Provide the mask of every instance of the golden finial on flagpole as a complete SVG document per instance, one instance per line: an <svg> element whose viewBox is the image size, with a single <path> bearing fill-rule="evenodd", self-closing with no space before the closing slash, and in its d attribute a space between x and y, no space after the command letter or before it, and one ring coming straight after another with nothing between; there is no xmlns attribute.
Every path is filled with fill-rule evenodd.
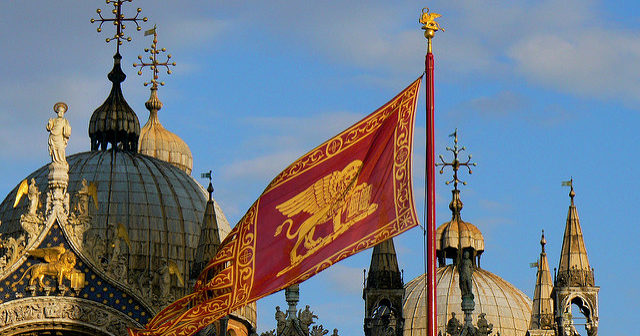
<svg viewBox="0 0 640 336"><path fill-rule="evenodd" d="M436 31L439 30L445 31L445 29L441 27L434 19L441 17L441 15L436 13L430 13L428 7L424 7L420 18L419 23L423 24L422 29L425 30L424 36L428 39L428 53L432 53L432 46L431 41L434 36Z"/></svg>

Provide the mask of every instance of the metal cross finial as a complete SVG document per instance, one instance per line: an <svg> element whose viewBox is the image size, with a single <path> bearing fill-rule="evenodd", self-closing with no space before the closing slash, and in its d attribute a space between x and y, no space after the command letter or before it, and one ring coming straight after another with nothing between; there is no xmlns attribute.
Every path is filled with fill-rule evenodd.
<svg viewBox="0 0 640 336"><path fill-rule="evenodd" d="M174 62L170 63L169 61L172 56L169 54L167 54L167 59L163 62L159 62L157 58L160 52L166 52L166 48L158 49L157 46L158 41L157 38L157 28L154 24L154 28L149 30L145 32L145 36L153 34L154 38L150 48L145 48L144 51L150 53L149 59L150 61L149 63L145 63L142 56L138 56L140 63L132 65L135 67L140 66L140 70L138 71L138 75L142 75L142 70L146 65L152 70L153 74L152 79L148 82L144 82L144 87L151 83L153 88L157 88L158 84L157 79L158 81L159 76L158 75L159 71L158 67L164 66L167 71L167 75L172 73L168 66L174 66L177 64ZM163 82L158 82L162 87L166 84Z"/></svg>
<svg viewBox="0 0 640 336"><path fill-rule="evenodd" d="M149 19L146 17L138 18L142 9L138 7L134 18L125 18L121 8L124 2L131 2L134 0L106 0L106 4L112 4L114 8L111 13L116 17L112 18L104 18L101 14L102 9L97 9L96 11L100 19L91 18L90 23L100 22L96 32L102 32L101 26L106 22L113 22L113 24L116 28L116 32L114 36L110 38L106 38L107 43L113 40L117 40L117 53L119 53L119 47L122 43L122 40L131 41L131 37L125 37L123 32L126 27L123 22L130 21L136 24L136 30L140 32L141 28L138 23L139 19L145 22Z"/></svg>
<svg viewBox="0 0 640 336"><path fill-rule="evenodd" d="M451 166L453 170L453 180L445 182L446 186L453 182L454 186L454 190L458 190L458 183L462 183L464 185L468 184L467 183L458 179L458 171L461 166L467 167L469 174L472 174L471 166L475 166L478 164L470 162L472 155L468 155L468 158L466 162L461 162L457 159L459 154L467 148L463 147L459 148L458 145L457 128L454 132L448 136L454 137L454 148L446 147L446 150L451 151L454 156L452 162L445 162L442 155L439 155L439 159L441 160L441 163L436 163L435 166L443 166L440 170L440 174L443 174L444 168L448 166Z"/></svg>

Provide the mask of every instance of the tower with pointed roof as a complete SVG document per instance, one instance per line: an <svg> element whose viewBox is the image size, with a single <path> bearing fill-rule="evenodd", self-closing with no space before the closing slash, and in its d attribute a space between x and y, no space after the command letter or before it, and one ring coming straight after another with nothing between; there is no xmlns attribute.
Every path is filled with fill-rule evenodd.
<svg viewBox="0 0 640 336"><path fill-rule="evenodd" d="M571 312L571 306L576 305L585 318L585 326L588 336L597 336L598 324L598 297L599 287L595 286L594 271L590 266L584 241L578 213L574 201L575 193L572 180L567 183L571 188L569 195L571 200L567 217L560 259L552 295L555 306L555 318L559 335L570 335L574 327Z"/></svg>
<svg viewBox="0 0 640 336"><path fill-rule="evenodd" d="M405 292L402 277L398 265L393 239L388 239L375 246L373 250L371 261L365 287L363 291L363 298L365 301L365 313L364 326L365 336L390 335L402 336L403 332L404 320L402 312L402 302Z"/></svg>
<svg viewBox="0 0 640 336"><path fill-rule="evenodd" d="M543 230L540 242L541 246L541 251L539 259L537 262L537 269L536 282L534 292L533 303L530 326L526 336L555 336L554 323L554 306L551 294L553 289L553 285L549 266L547 256L545 249L546 241Z"/></svg>

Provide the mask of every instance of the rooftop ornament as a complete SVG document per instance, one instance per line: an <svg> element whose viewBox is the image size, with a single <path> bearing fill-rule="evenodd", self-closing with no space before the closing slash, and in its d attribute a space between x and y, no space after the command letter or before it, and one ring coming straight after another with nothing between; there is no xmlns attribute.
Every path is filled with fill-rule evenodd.
<svg viewBox="0 0 640 336"><path fill-rule="evenodd" d="M102 32L102 25L106 22L112 22L116 29L114 36L106 39L107 44L111 41L116 40L116 53L119 54L119 46L122 45L122 40L125 40L129 42L132 40L130 36L125 37L124 31L126 28L125 22L133 22L136 26L136 30L140 32L141 28L138 21L146 22L149 19L146 17L138 18L142 10L141 8L137 8L135 17L125 18L124 14L122 14L122 4L126 2L131 2L134 0L106 0L107 5L111 4L115 8L111 11L115 18L106 18L102 16L102 10L97 8L96 12L100 18L98 19L91 18L90 23L100 22L96 32Z"/></svg>
<svg viewBox="0 0 640 336"><path fill-rule="evenodd" d="M142 70L147 67L152 70L152 79L148 82L144 82L144 87L152 83L152 89L157 89L158 85L164 86L165 82L158 82L159 74L159 67L165 67L167 74L171 74L172 72L168 66L175 66L176 62L170 62L171 54L167 54L166 60L163 62L158 61L158 57L161 52L166 52L166 48L157 49L158 42L157 37L157 28L155 25L154 28L145 32L145 36L152 35L154 36L153 41L150 48L145 48L144 51L150 54L148 58L150 62L144 62L141 55L138 56L140 63L134 63L133 67L141 67L137 74L142 76Z"/></svg>

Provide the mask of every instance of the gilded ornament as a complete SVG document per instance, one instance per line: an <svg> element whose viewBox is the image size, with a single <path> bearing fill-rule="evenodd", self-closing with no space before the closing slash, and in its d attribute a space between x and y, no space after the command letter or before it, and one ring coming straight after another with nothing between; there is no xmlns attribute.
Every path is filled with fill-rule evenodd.
<svg viewBox="0 0 640 336"><path fill-rule="evenodd" d="M444 31L444 28L440 27L440 25L434 20L436 19L440 17L441 17L441 15L436 13L430 13L428 7L423 7L421 16L419 20L419 23L423 24L422 29L427 30L429 29L435 31L440 30Z"/></svg>
<svg viewBox="0 0 640 336"><path fill-rule="evenodd" d="M44 276L50 276L56 279L60 290L64 292L66 288L63 283L64 279L69 279L71 283L71 288L77 291L84 287L84 273L74 268L76 261L76 256L72 251L68 251L62 244L55 247L36 249L26 252L31 256L42 258L45 262L32 265L25 271L21 278L14 283L14 285L19 282L29 273L30 277L29 285L31 290L35 290L36 280L42 289L49 289L43 282Z"/></svg>

